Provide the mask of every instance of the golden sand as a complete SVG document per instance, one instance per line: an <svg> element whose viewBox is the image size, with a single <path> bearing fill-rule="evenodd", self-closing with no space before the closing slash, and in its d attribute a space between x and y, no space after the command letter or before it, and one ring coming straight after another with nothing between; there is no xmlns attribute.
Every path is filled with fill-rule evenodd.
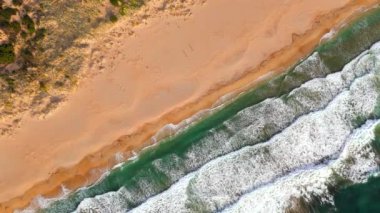
<svg viewBox="0 0 380 213"><path fill-rule="evenodd" d="M68 188L74 189L94 181L102 172L94 173L95 169L108 168L116 164L115 154L121 152L126 157L133 151L137 151L149 144L149 138L166 124L179 122L202 110L210 107L222 96L234 91L240 92L269 72L280 73L313 50L323 35L329 32L331 28L354 16L360 8L370 8L378 2L374 0L351 1L347 0L326 0L314 1L292 0L285 1L271 0L236 0L238 1L220 0L192 6L191 15L185 18L165 14L147 20L147 25L136 27L133 37L121 31L118 38L121 43L111 51L104 51L105 71L84 82L80 87L57 112L43 120L26 118L13 136L0 138L0 211L7 212L28 205L32 199L38 195L57 195L62 184ZM97 47L101 53L101 46L106 44L99 43ZM95 73L99 70L89 70Z"/></svg>

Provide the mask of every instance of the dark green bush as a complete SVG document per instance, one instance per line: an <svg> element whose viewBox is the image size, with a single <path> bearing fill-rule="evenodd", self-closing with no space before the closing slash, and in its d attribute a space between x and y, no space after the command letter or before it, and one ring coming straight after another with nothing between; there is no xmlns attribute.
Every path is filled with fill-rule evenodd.
<svg viewBox="0 0 380 213"><path fill-rule="evenodd" d="M17 10L16 9L7 7L8 8L0 9L0 20L4 20L9 21L11 16L16 14Z"/></svg>
<svg viewBox="0 0 380 213"><path fill-rule="evenodd" d="M14 48L12 44L1 44L0 47L0 64L6 64L13 63L15 61L15 57Z"/></svg>
<svg viewBox="0 0 380 213"><path fill-rule="evenodd" d="M144 3L144 0L130 0L125 4L127 4L129 8L135 9L139 8L144 5L145 1Z"/></svg>
<svg viewBox="0 0 380 213"><path fill-rule="evenodd" d="M120 4L119 0L110 0L110 3L115 6L119 6Z"/></svg>
<svg viewBox="0 0 380 213"><path fill-rule="evenodd" d="M5 31L7 31L10 27L10 25L8 21L4 20L0 20L0 28Z"/></svg>
<svg viewBox="0 0 380 213"><path fill-rule="evenodd" d="M28 15L24 15L22 18L22 24L25 25L25 26L29 33L31 33L31 34L35 32L35 26L33 21Z"/></svg>
<svg viewBox="0 0 380 213"><path fill-rule="evenodd" d="M37 30L36 29L36 33L33 39L34 41L38 41L44 38L46 33L46 29L45 28L41 28Z"/></svg>
<svg viewBox="0 0 380 213"><path fill-rule="evenodd" d="M112 14L110 17L110 21L114 23L117 22L118 19L116 15Z"/></svg>
<svg viewBox="0 0 380 213"><path fill-rule="evenodd" d="M24 0L12 0L12 3L17 6L18 6L22 5L23 1Z"/></svg>
<svg viewBox="0 0 380 213"><path fill-rule="evenodd" d="M25 63L30 64L34 64L34 59L33 54L30 49L31 48L23 48L20 53L22 58L25 60Z"/></svg>
<svg viewBox="0 0 380 213"><path fill-rule="evenodd" d="M24 31L23 30L20 34L23 39L26 39L28 34Z"/></svg>
<svg viewBox="0 0 380 213"><path fill-rule="evenodd" d="M47 86L45 82L43 81L39 81L40 90L43 92L47 92Z"/></svg>
<svg viewBox="0 0 380 213"><path fill-rule="evenodd" d="M14 33L18 34L21 30L21 25L16 21L14 21L10 23L10 27L11 27Z"/></svg>
<svg viewBox="0 0 380 213"><path fill-rule="evenodd" d="M119 10L121 15L126 15L127 13L127 11L140 8L142 6L146 3L145 2L144 0L130 0L126 1L120 0L110 0L111 4L117 7L119 7Z"/></svg>

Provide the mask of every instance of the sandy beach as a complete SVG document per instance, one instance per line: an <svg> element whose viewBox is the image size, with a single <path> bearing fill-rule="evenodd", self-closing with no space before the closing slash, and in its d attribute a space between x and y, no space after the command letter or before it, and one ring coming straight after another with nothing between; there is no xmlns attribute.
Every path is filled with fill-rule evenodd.
<svg viewBox="0 0 380 213"><path fill-rule="evenodd" d="M147 19L145 24L136 26L133 36L122 32L118 38L121 42L111 51L105 51L103 57L105 70L99 71L96 66L90 67L88 73L99 73L83 82L79 87L58 110L44 119L25 117L20 126L13 135L0 138L0 212L9 212L17 208L24 207L37 195L57 195L63 185L72 190L94 181L105 169L113 166L120 160L114 157L118 152L125 158L130 157L132 151L137 151L150 144L149 138L167 123L178 123L203 109L210 108L220 97L231 92L241 92L259 81L261 77L269 73L280 73L306 55L320 42L320 38L333 27L351 18L361 10L371 7L378 2L374 0L363 0L359 1L339 0L333 1L321 0L317 4L313 1L295 0L280 1L274 0L241 0L235 1L217 0L191 6L191 16L174 16L167 14ZM100 42L97 46L99 53L104 44ZM123 19L114 28L122 27Z"/></svg>

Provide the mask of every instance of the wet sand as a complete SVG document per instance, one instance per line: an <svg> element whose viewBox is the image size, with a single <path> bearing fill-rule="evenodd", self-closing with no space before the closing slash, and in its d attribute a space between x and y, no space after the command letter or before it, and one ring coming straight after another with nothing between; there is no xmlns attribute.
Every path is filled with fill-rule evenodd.
<svg viewBox="0 0 380 213"><path fill-rule="evenodd" d="M369 0L351 2L347 0L328 1L322 0L317 3L312 1L290 0L281 2L274 0L239 0L232 3L228 0L217 0L194 6L190 18L163 16L148 20L148 25L137 27L133 36L121 36L123 43L112 53L104 57L108 65L102 73L83 83L80 87L57 112L43 120L26 118L13 136L0 138L0 210L9 211L26 205L38 194L55 194L62 183L69 188L76 188L95 179L101 172L94 175L94 168L105 168L116 164L115 153L128 153L133 150L137 151L150 143L148 139L164 125L170 123L177 123L203 109L209 108L222 96L234 91L242 91L262 76L272 71L279 73L302 57L308 54L319 42L320 38L332 28L357 12L360 7L369 7L377 2Z"/></svg>

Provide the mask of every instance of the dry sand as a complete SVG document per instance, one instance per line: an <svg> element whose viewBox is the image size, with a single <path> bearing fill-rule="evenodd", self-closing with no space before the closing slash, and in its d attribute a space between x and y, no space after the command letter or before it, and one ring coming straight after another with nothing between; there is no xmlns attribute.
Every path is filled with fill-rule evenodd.
<svg viewBox="0 0 380 213"><path fill-rule="evenodd" d="M62 183L73 189L92 180L100 174L89 177L91 169L108 167L115 164L115 153L141 149L155 132L168 123L177 123L202 109L210 107L218 98L232 91L238 91L270 71L280 72L307 54L319 43L319 39L333 27L350 17L362 7L366 8L376 4L375 0L354 1L344 0L322 0L318 1L300 0L235 0L213 0L201 5L195 5L191 8L192 14L186 18L166 15L149 19L146 25L137 27L133 36L124 33L121 37L122 43L112 52L105 52L105 70L83 84L58 111L43 120L26 118L13 136L0 138L0 211L7 211L27 205L38 194L54 194ZM97 73L98 69L89 71Z"/></svg>

